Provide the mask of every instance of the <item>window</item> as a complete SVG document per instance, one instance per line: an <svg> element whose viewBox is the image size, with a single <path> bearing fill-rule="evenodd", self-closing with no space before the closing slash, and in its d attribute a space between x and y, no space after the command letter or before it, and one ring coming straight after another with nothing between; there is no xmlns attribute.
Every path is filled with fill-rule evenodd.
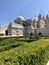
<svg viewBox="0 0 49 65"><path fill-rule="evenodd" d="M17 29L16 34L17 35L19 35L19 31Z"/></svg>

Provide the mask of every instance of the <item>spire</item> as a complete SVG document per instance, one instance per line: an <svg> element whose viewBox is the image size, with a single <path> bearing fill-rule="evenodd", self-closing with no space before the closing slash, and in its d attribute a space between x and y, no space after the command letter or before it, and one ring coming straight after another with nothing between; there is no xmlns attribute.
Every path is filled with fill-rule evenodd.
<svg viewBox="0 0 49 65"><path fill-rule="evenodd" d="M41 14L39 14L38 17L40 20L42 18Z"/></svg>
<svg viewBox="0 0 49 65"><path fill-rule="evenodd" d="M49 18L49 15L47 13L46 18L46 19Z"/></svg>
<svg viewBox="0 0 49 65"><path fill-rule="evenodd" d="M41 14L38 15L39 20L44 20L45 19L43 15Z"/></svg>

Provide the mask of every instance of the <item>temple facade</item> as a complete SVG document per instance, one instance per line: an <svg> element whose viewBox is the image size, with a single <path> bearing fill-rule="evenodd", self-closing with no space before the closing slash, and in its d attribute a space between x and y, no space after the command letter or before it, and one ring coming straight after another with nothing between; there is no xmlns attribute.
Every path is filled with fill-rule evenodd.
<svg viewBox="0 0 49 65"><path fill-rule="evenodd" d="M11 23L10 23L6 25L1 25L0 28L0 36L27 36L31 34L29 33L37 34L35 35L39 34L40 31L43 35L44 35L48 36L49 34L49 15L45 15L47 16L45 17L40 14L38 16L33 18L27 19L26 19L22 16L20 16Z"/></svg>

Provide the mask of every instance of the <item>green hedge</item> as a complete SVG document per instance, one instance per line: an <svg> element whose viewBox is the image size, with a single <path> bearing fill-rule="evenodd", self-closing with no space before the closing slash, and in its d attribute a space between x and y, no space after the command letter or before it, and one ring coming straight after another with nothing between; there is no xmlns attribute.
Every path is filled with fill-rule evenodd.
<svg viewBox="0 0 49 65"><path fill-rule="evenodd" d="M25 42L24 41L22 42L22 39L25 40L25 38L19 38L19 41L17 41L18 39L17 38L8 38L8 39L4 39L4 40L0 41L0 44L2 43L2 44L4 44L4 45L0 45L0 51L3 50L2 52L0 52L0 65L46 65L47 61L49 60L49 37L48 38L42 37L41 38L35 41L32 41L30 43L26 41ZM28 40L30 40L27 38ZM16 46L17 44L18 46ZM11 41L12 40L12 41ZM20 45L19 44L20 44ZM16 46L16 47L15 46ZM6 50L6 51L5 51Z"/></svg>

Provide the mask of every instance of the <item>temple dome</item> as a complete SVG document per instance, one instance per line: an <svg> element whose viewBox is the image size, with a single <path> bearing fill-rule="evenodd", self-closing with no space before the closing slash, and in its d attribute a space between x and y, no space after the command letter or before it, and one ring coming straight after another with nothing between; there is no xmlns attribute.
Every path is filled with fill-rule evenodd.
<svg viewBox="0 0 49 65"><path fill-rule="evenodd" d="M22 21L25 21L25 18L23 16L18 16L20 17L16 18Z"/></svg>
<svg viewBox="0 0 49 65"><path fill-rule="evenodd" d="M37 20L38 22L38 17L34 17L32 20L36 22Z"/></svg>

